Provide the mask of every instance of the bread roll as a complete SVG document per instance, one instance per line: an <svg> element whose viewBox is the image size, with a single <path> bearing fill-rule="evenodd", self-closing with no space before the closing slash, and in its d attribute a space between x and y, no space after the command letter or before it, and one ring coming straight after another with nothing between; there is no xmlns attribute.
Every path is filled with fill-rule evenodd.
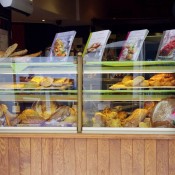
<svg viewBox="0 0 175 175"><path fill-rule="evenodd" d="M145 109L137 108L139 109L135 109L130 116L126 119L125 120L123 124L125 127L138 127L140 122L144 120L148 113L148 111L149 110Z"/></svg>
<svg viewBox="0 0 175 175"><path fill-rule="evenodd" d="M40 83L40 85L44 87L48 87L51 86L54 80L53 78L49 77L45 77L45 79L44 77Z"/></svg>
<svg viewBox="0 0 175 175"><path fill-rule="evenodd" d="M146 79L142 76L137 76L137 77L133 79L133 86L140 86L138 85Z"/></svg>

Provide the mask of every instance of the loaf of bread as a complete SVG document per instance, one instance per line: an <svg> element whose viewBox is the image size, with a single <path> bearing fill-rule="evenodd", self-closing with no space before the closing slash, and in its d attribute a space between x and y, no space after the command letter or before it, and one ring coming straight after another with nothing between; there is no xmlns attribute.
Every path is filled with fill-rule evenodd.
<svg viewBox="0 0 175 175"><path fill-rule="evenodd" d="M16 49L18 46L18 44L16 43L8 47L3 56L4 58L5 56L5 58L10 56Z"/></svg>
<svg viewBox="0 0 175 175"><path fill-rule="evenodd" d="M148 110L147 109L137 108L139 109L135 109L129 117L124 120L123 125L123 126L128 127L138 127L140 122L142 122L144 120L148 113Z"/></svg>

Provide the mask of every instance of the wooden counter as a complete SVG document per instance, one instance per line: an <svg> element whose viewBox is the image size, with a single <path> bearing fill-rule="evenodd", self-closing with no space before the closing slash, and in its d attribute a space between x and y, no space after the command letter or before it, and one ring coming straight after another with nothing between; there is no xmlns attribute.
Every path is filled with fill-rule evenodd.
<svg viewBox="0 0 175 175"><path fill-rule="evenodd" d="M0 174L3 175L74 175L175 175L175 135L101 135L79 134L13 134L1 134L0 141Z"/></svg>

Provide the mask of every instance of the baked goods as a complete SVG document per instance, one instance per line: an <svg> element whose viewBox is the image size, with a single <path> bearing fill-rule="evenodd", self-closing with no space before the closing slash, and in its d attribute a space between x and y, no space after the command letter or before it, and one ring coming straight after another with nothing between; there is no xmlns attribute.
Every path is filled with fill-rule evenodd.
<svg viewBox="0 0 175 175"><path fill-rule="evenodd" d="M22 50L15 52L10 55L10 57L22 56L26 54L27 54L28 50L27 49L23 49L25 50Z"/></svg>
<svg viewBox="0 0 175 175"><path fill-rule="evenodd" d="M140 122L144 120L148 113L148 111L149 110L145 109L137 108L139 109L135 109L129 117L124 120L123 125L123 126L128 127L138 127Z"/></svg>
<svg viewBox="0 0 175 175"><path fill-rule="evenodd" d="M62 78L55 79L53 83L52 84L52 85L57 87L66 85L70 84L70 80L67 78L64 77Z"/></svg>
<svg viewBox="0 0 175 175"><path fill-rule="evenodd" d="M42 76L34 76L30 81L30 82L34 82L39 85L40 85L41 81L45 78Z"/></svg>
<svg viewBox="0 0 175 175"><path fill-rule="evenodd" d="M15 52L16 48L17 50L18 44L16 43L12 45L7 48L5 52L4 51L0 51L0 59L1 57L3 58L12 57L14 59L19 61L20 59L17 58L21 58L28 57L26 58L30 57L31 58L40 56L42 53L42 51L41 51L27 55L26 55L28 51L27 49L20 50ZM28 59L24 59L22 60L26 60Z"/></svg>
<svg viewBox="0 0 175 175"><path fill-rule="evenodd" d="M129 75L125 75L127 76L124 76L121 82L124 84L126 82L130 80L133 80L133 76Z"/></svg>
<svg viewBox="0 0 175 175"><path fill-rule="evenodd" d="M138 76L134 78L133 81L133 86L139 86L140 84L141 83L146 79L142 76Z"/></svg>
<svg viewBox="0 0 175 175"><path fill-rule="evenodd" d="M42 51L41 51L27 55L22 56L24 57L37 57L41 55L42 53Z"/></svg>
<svg viewBox="0 0 175 175"><path fill-rule="evenodd" d="M152 86L175 86L175 75L173 74L167 73L163 73L161 74L156 74L149 79L148 82L149 80L149 85Z"/></svg>
<svg viewBox="0 0 175 175"><path fill-rule="evenodd" d="M121 88L134 87L145 87L149 86L149 84L148 80L144 80L146 79L142 76L138 76L134 78L132 77L134 76L129 75L125 75L127 76L124 76L121 82L118 82L108 88L111 89L117 89Z"/></svg>
<svg viewBox="0 0 175 175"><path fill-rule="evenodd" d="M173 121L175 118L175 97L171 97L169 98L163 99L159 102L157 104L154 109L152 116L152 118L153 126L155 127L159 126L158 127L162 126L160 127L172 127L173 125Z"/></svg>
<svg viewBox="0 0 175 175"><path fill-rule="evenodd" d="M4 57L8 57L15 51L18 46L18 44L16 43L8 47L3 56Z"/></svg>
<svg viewBox="0 0 175 175"><path fill-rule="evenodd" d="M56 102L48 101L37 101L39 102L34 102L32 106L32 109L37 112L39 116L47 120L48 119L52 116L51 115L55 113L58 107L58 104Z"/></svg>
<svg viewBox="0 0 175 175"><path fill-rule="evenodd" d="M49 77L45 77L41 80L40 85L44 87L48 87L51 86L54 80L53 78Z"/></svg>

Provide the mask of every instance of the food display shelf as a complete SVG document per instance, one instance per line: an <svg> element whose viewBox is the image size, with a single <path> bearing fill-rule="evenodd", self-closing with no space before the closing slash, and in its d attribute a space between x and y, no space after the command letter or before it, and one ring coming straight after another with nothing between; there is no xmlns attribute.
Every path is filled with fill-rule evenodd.
<svg viewBox="0 0 175 175"><path fill-rule="evenodd" d="M35 74L44 74L42 73L49 74L77 74L77 65L72 63L1 63L0 66L0 74Z"/></svg>
<svg viewBox="0 0 175 175"><path fill-rule="evenodd" d="M54 95L48 94L49 95L43 94L37 94L33 95L24 93L25 94L13 94L7 93L9 94L0 94L0 101L14 101L25 102L42 101L60 101L64 102L73 101L77 101L77 95L73 95L67 94L69 95L60 94L62 95L58 95L52 94Z"/></svg>
<svg viewBox="0 0 175 175"><path fill-rule="evenodd" d="M174 73L175 71L174 69L175 63L174 61L161 61L163 62L157 61L137 61L135 62L100 62L102 63L96 62L88 62L85 64L84 65L84 74L98 74L117 73L163 73L161 72L168 73Z"/></svg>

